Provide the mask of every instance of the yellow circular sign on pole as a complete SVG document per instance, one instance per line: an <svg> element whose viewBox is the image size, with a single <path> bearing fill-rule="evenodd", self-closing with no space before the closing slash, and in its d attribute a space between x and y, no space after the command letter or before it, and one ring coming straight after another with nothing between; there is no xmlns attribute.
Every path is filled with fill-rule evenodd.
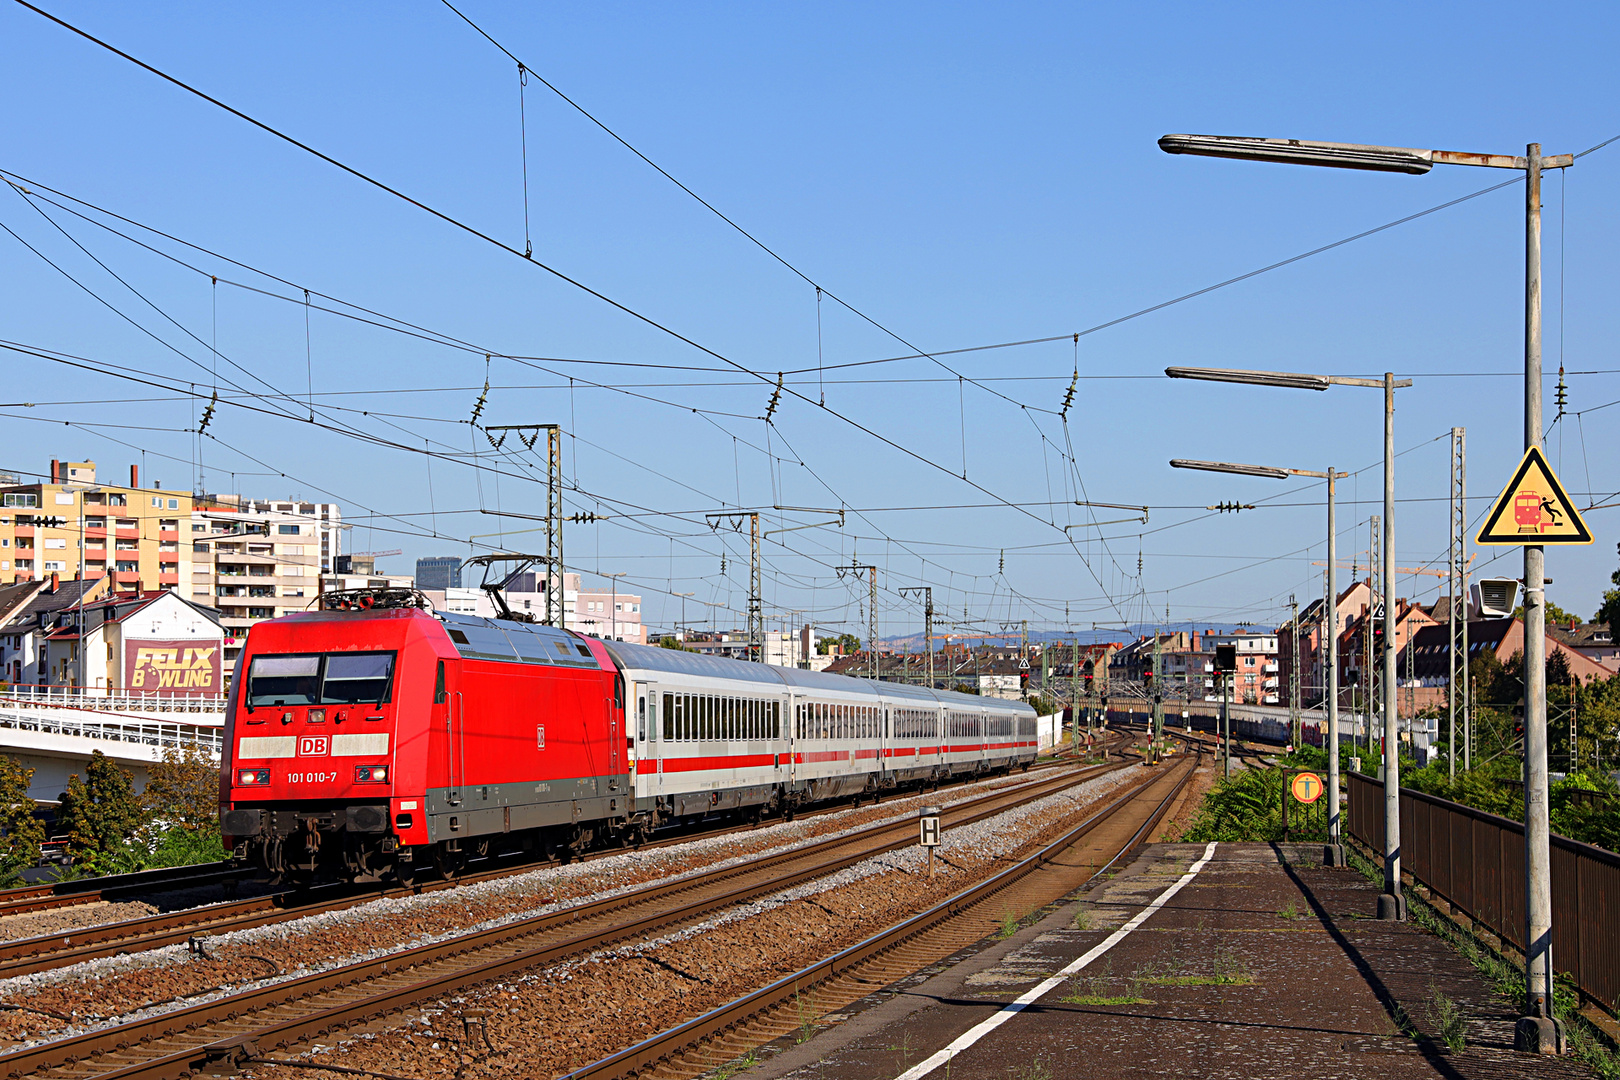
<svg viewBox="0 0 1620 1080"><path fill-rule="evenodd" d="M1317 800L1324 792L1325 786L1320 776L1312 772L1301 772L1294 776L1291 783L1291 793L1297 801L1308 804Z"/></svg>

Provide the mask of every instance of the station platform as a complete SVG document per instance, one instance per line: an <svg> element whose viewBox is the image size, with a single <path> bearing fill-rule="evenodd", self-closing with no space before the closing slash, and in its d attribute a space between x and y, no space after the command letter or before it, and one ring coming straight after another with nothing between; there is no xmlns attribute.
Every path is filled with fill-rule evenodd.
<svg viewBox="0 0 1620 1080"><path fill-rule="evenodd" d="M1380 923L1374 916L1378 889L1356 870L1323 868L1320 845L1152 844L1114 878L1058 905L1013 937L946 962L864 1000L833 1019L834 1026L737 1076L802 1080L1043 1080L1187 1077L1419 1078L1584 1077L1594 1075L1573 1059L1520 1055L1512 1050L1515 1011L1466 960L1440 939L1413 924ZM1464 1038L1463 1049L1449 1049L1442 1036L1452 1008Z"/></svg>

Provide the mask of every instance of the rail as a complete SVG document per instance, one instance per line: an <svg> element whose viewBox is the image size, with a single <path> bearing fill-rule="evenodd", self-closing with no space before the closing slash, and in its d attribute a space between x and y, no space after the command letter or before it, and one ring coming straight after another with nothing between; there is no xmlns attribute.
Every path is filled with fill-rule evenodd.
<svg viewBox="0 0 1620 1080"><path fill-rule="evenodd" d="M71 708L125 712L173 713L213 713L222 718L227 703L224 695L141 692L119 687L108 689L55 685L13 684L0 694L0 707L35 708Z"/></svg>
<svg viewBox="0 0 1620 1080"><path fill-rule="evenodd" d="M1413 878L1522 953L1526 935L1524 825L1512 820L1405 788L1401 789L1399 802L1402 864ZM1553 834L1551 838L1551 862L1554 960L1583 994L1613 1014L1620 1003L1620 921L1613 916L1620 899L1620 854ZM1346 773L1350 800L1349 825L1351 836L1375 850L1382 849L1384 822L1383 784L1359 774Z"/></svg>

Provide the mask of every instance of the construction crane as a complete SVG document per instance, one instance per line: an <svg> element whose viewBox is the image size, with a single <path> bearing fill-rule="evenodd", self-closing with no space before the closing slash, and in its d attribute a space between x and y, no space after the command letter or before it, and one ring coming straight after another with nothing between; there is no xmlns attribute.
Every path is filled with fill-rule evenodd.
<svg viewBox="0 0 1620 1080"><path fill-rule="evenodd" d="M1408 568L1396 567L1394 572L1398 575L1417 575L1432 576L1444 578L1449 576L1450 571L1444 568L1437 569L1429 568ZM1367 563L1339 561L1336 565L1343 567L1360 568L1365 569ZM1312 566L1326 566L1325 561L1314 561ZM1468 559L1469 564L1473 561L1475 555L1470 555Z"/></svg>

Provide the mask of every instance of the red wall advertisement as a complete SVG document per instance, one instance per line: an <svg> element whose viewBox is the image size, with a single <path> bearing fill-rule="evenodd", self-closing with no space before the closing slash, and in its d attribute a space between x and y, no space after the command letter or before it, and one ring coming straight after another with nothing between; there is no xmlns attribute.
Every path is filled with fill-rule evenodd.
<svg viewBox="0 0 1620 1080"><path fill-rule="evenodd" d="M205 643L192 639L175 641L145 640L125 642L125 686L130 693L187 694L223 694L221 647L217 641Z"/></svg>

